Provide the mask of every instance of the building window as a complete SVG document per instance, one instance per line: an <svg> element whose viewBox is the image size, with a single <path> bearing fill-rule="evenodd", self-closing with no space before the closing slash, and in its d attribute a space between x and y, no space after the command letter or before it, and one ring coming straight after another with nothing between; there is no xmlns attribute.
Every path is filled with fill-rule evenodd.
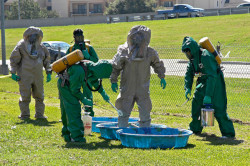
<svg viewBox="0 0 250 166"><path fill-rule="evenodd" d="M103 13L102 6L101 4L94 4L93 14L94 13Z"/></svg>
<svg viewBox="0 0 250 166"><path fill-rule="evenodd" d="M47 6L47 10L50 11L52 10L52 7L51 6Z"/></svg>
<svg viewBox="0 0 250 166"><path fill-rule="evenodd" d="M164 7L173 7L173 2L172 1L170 2L169 0L168 2L164 2Z"/></svg>
<svg viewBox="0 0 250 166"><path fill-rule="evenodd" d="M86 14L87 13L86 4L74 4L73 7L73 14Z"/></svg>
<svg viewBox="0 0 250 166"><path fill-rule="evenodd" d="M48 2L51 2L53 0L48 0Z"/></svg>
<svg viewBox="0 0 250 166"><path fill-rule="evenodd" d="M78 5L78 14L86 14L87 13L86 10L86 5Z"/></svg>

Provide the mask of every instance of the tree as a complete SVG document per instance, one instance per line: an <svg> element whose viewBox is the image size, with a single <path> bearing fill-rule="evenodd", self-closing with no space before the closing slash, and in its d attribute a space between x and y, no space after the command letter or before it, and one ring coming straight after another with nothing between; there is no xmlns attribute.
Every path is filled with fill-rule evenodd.
<svg viewBox="0 0 250 166"><path fill-rule="evenodd" d="M138 13L153 12L154 11L154 7L156 3L156 0L116 0L112 3L110 3L106 9L105 15L106 14L121 14L134 13Z"/></svg>
<svg viewBox="0 0 250 166"><path fill-rule="evenodd" d="M20 0L20 15L22 19L30 19L43 18L58 17L59 15L54 11L49 11L43 8L41 8L37 2L34 2L34 0ZM11 4L11 11L7 11L6 14L7 19L18 19L18 2L16 1Z"/></svg>

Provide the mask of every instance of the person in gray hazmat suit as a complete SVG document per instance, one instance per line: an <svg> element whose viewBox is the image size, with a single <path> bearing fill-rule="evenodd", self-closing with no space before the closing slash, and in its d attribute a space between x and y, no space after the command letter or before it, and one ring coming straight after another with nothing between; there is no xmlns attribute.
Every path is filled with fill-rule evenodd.
<svg viewBox="0 0 250 166"><path fill-rule="evenodd" d="M126 43L119 46L118 49L117 54L114 56L112 61L113 69L110 79L112 84L111 87L114 92L117 92L118 88L118 77L121 71L120 92L117 98L115 105L118 109L122 111L123 115L118 117L118 127L128 127L128 120L135 102L137 103L139 111L139 127L150 127L151 121L150 114L152 107L150 96L149 88L150 82L150 66L152 66L155 72L161 80L160 82L163 89L164 89L166 85L165 76L165 68L163 62L159 58L158 53L153 48L149 47L150 40L151 36L151 31L147 26L138 25L133 27L128 34Z"/></svg>
<svg viewBox="0 0 250 166"><path fill-rule="evenodd" d="M18 81L20 94L21 96L19 100L19 105L21 112L19 116L20 119L26 119L30 117L30 113L29 104L31 100L31 92L35 102L35 112L36 110L35 118L48 118L44 114L45 106L44 101L43 74L43 67L45 68L47 76L47 82L51 81L51 76L50 57L49 53L46 47L40 43L43 37L43 33L41 29L36 27L31 26L25 30L22 41L21 39L12 52L10 58L10 62L12 78L13 80Z"/></svg>

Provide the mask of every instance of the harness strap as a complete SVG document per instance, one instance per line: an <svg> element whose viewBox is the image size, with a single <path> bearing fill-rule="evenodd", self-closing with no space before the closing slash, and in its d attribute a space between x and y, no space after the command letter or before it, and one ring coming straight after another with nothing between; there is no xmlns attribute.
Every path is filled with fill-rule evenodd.
<svg viewBox="0 0 250 166"><path fill-rule="evenodd" d="M85 48L87 48L88 52L89 54L90 52L90 47L89 49L90 45L89 44L84 42L85 44ZM71 47L70 45L69 52L70 52L74 51L75 49L73 51L73 46L74 46L73 44Z"/></svg>
<svg viewBox="0 0 250 166"><path fill-rule="evenodd" d="M92 88L89 84L87 80L88 69L87 68L82 62L78 63L81 65L85 73L85 79L84 79L87 86L91 91L97 91L101 88L102 84L102 79L99 79L99 85L97 89L92 89Z"/></svg>

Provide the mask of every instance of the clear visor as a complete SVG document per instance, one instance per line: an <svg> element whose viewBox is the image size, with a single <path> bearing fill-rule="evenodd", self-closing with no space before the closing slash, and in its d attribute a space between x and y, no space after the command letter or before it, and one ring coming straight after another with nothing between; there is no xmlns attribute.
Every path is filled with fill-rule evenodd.
<svg viewBox="0 0 250 166"><path fill-rule="evenodd" d="M77 43L82 43L84 41L84 37L82 35L80 36L74 36L76 44Z"/></svg>
<svg viewBox="0 0 250 166"><path fill-rule="evenodd" d="M131 44L134 45L140 46L143 42L144 41L144 37L142 33L139 32L134 34L131 36Z"/></svg>
<svg viewBox="0 0 250 166"><path fill-rule="evenodd" d="M33 44L38 40L39 36L38 34L32 34L28 36L29 43L32 44Z"/></svg>

